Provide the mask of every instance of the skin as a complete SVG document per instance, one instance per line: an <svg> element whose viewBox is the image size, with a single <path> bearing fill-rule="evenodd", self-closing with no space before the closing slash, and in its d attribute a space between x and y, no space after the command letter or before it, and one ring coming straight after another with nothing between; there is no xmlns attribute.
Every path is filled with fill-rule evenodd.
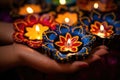
<svg viewBox="0 0 120 80"><path fill-rule="evenodd" d="M42 72L50 74L61 73L73 73L81 69L89 66L89 64L95 61L100 59L101 56L106 54L108 53L107 48L108 47L102 46L104 45L98 47L92 51L93 56L92 54L88 59L87 59L83 61L75 61L72 63L65 63L67 64L58 63L54 60L30 48L25 45L20 44L16 43L13 43L12 35L14 32L14 30L12 24L8 23L2 23L1 21L0 26L0 37L1 35L0 42L5 46L0 46L0 71L4 71L17 66L28 66L36 69Z"/></svg>

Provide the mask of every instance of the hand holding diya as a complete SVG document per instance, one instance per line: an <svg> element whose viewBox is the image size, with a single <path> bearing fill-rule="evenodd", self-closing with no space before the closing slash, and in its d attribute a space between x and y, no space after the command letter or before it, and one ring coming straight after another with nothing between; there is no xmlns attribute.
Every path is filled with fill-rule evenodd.
<svg viewBox="0 0 120 80"><path fill-rule="evenodd" d="M34 48L38 48L42 46L43 40L43 33L49 29L55 29L54 27L56 26L53 24L53 20L49 19L45 19L46 17L41 16L41 17L37 15L33 14L35 15L27 15L25 19L19 19L14 22L15 32L13 36L14 40L17 42L26 44L31 47ZM45 21L47 22L44 22Z"/></svg>
<svg viewBox="0 0 120 80"><path fill-rule="evenodd" d="M52 58L58 61L59 62L69 62L77 60L82 60L88 57L89 53L90 55L91 46L95 39L95 37L91 35L88 35L86 34L81 26L73 26L71 27L65 24L61 24L57 26L55 31L49 31L45 32L44 37L45 41L43 47L48 55Z"/></svg>

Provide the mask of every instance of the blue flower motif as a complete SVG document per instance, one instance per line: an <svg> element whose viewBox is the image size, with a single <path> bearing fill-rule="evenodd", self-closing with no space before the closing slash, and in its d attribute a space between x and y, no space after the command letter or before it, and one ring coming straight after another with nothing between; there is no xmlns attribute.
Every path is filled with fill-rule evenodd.
<svg viewBox="0 0 120 80"><path fill-rule="evenodd" d="M45 32L43 36L44 40L44 42L43 47L46 52L47 50L48 55L51 56L51 57L59 62L66 62L78 60L82 60L87 57L88 57L88 56L90 52L91 48L90 48L92 44L95 40L95 37L91 35L86 34L85 30L81 27L83 26L69 26L65 24L59 24L61 25L57 25L55 32L54 30ZM71 40L71 44L67 44L67 43L70 38Z"/></svg>
<svg viewBox="0 0 120 80"><path fill-rule="evenodd" d="M80 23L85 26L86 26L86 28L90 29L91 25L95 23L96 21L101 23L106 22L109 26L113 26L113 31L114 33L112 34L116 35L120 35L120 20L118 19L117 18L116 14L114 12L104 13L100 13L94 10L94 11L90 13L89 17L85 16L81 17L80 19Z"/></svg>

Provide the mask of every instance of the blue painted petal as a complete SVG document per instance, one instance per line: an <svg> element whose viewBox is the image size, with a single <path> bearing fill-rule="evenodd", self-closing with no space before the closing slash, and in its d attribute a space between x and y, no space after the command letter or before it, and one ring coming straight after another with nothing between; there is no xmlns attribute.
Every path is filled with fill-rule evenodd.
<svg viewBox="0 0 120 80"><path fill-rule="evenodd" d="M83 36L83 32L84 32L82 27L74 27L72 30L72 32L73 36L77 35L81 37Z"/></svg>
<svg viewBox="0 0 120 80"><path fill-rule="evenodd" d="M116 18L115 14L113 13L107 13L109 14L104 14L106 15L102 18L110 24L113 24Z"/></svg>
<svg viewBox="0 0 120 80"><path fill-rule="evenodd" d="M98 20L98 22L101 18L101 17L100 13L99 13L95 11L93 11L90 16L91 16L91 19L94 20Z"/></svg>
<svg viewBox="0 0 120 80"><path fill-rule="evenodd" d="M45 43L45 46L50 49L55 49L55 48L52 43Z"/></svg>
<svg viewBox="0 0 120 80"><path fill-rule="evenodd" d="M83 46L87 46L91 44L95 39L95 37L91 35L85 35L87 36L83 36L81 40L83 42Z"/></svg>
<svg viewBox="0 0 120 80"><path fill-rule="evenodd" d="M87 17L82 17L81 19L80 17L80 22L85 26L89 26L90 22L90 19Z"/></svg>
<svg viewBox="0 0 120 80"><path fill-rule="evenodd" d="M58 55L58 56L62 58L66 58L67 55L65 54L63 54L59 52Z"/></svg>
<svg viewBox="0 0 120 80"><path fill-rule="evenodd" d="M63 25L59 27L59 32L63 34L65 34L70 31L69 26L65 25Z"/></svg>
<svg viewBox="0 0 120 80"><path fill-rule="evenodd" d="M88 48L87 47L83 47L78 53L78 55L81 55L89 53L88 52Z"/></svg>
<svg viewBox="0 0 120 80"><path fill-rule="evenodd" d="M50 32L46 32L46 39L50 41L55 40L57 36L56 32L52 31L48 31Z"/></svg>
<svg viewBox="0 0 120 80"><path fill-rule="evenodd" d="M118 35L120 35L120 22L116 22L114 25L115 30L115 34Z"/></svg>

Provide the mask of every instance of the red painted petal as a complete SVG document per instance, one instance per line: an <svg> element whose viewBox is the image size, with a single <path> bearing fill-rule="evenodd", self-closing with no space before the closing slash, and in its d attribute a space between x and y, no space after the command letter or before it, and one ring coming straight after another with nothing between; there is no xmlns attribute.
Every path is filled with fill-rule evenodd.
<svg viewBox="0 0 120 80"><path fill-rule="evenodd" d="M75 47L70 48L72 49L72 52L76 52L77 50L77 48Z"/></svg>
<svg viewBox="0 0 120 80"><path fill-rule="evenodd" d="M25 20L27 21L29 25L32 25L38 22L39 18L39 16L37 15L30 15L26 16Z"/></svg>
<svg viewBox="0 0 120 80"><path fill-rule="evenodd" d="M17 32L13 34L13 39L17 42L23 42L24 41L24 37L22 33Z"/></svg>
<svg viewBox="0 0 120 80"><path fill-rule="evenodd" d="M60 36L60 41L64 43L66 42L65 38L62 36Z"/></svg>
<svg viewBox="0 0 120 80"><path fill-rule="evenodd" d="M61 51L64 51L65 49L64 45L62 48L61 46Z"/></svg>
<svg viewBox="0 0 120 80"><path fill-rule="evenodd" d="M29 41L27 42L30 47L35 48L40 48L38 47L42 46L42 40L38 41Z"/></svg>
<svg viewBox="0 0 120 80"><path fill-rule="evenodd" d="M50 22L50 16L47 14L43 15L39 18L41 19L38 21L42 24L46 26L49 26L50 27L52 22Z"/></svg>
<svg viewBox="0 0 120 80"><path fill-rule="evenodd" d="M100 27L101 24L98 22L96 22L96 26L99 27Z"/></svg>
<svg viewBox="0 0 120 80"><path fill-rule="evenodd" d="M22 32L24 31L24 27L28 24L23 20L19 19L20 20L16 20L13 24L16 30Z"/></svg>
<svg viewBox="0 0 120 80"><path fill-rule="evenodd" d="M58 42L54 43L58 46L64 46L64 43Z"/></svg>
<svg viewBox="0 0 120 80"><path fill-rule="evenodd" d="M71 41L74 42L78 41L78 36L76 36L72 38Z"/></svg>
<svg viewBox="0 0 120 80"><path fill-rule="evenodd" d="M77 47L81 45L83 43L79 42L76 42L72 44L72 46L76 46Z"/></svg>
<svg viewBox="0 0 120 80"><path fill-rule="evenodd" d="M92 25L92 29L94 29L93 32L94 30L97 31L99 30L99 27L94 25Z"/></svg>
<svg viewBox="0 0 120 80"><path fill-rule="evenodd" d="M112 34L114 32L111 30L109 30L106 32Z"/></svg>
<svg viewBox="0 0 120 80"><path fill-rule="evenodd" d="M66 37L67 40L71 38L71 36L69 32L68 34L67 32Z"/></svg>

